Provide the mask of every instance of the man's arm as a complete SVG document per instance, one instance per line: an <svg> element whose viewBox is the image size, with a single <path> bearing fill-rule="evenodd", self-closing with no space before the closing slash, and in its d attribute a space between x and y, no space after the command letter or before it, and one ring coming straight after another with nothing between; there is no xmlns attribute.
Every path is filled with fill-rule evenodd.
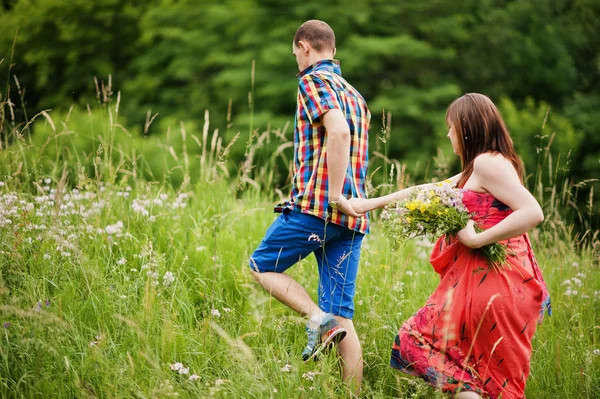
<svg viewBox="0 0 600 399"><path fill-rule="evenodd" d="M327 138L327 162L328 176L329 202L338 202L338 205L344 213L356 217L361 216L353 210L342 194L343 186L349 161L350 147L350 129L344 115L340 109L333 109L328 111L321 117L326 130Z"/></svg>
<svg viewBox="0 0 600 399"><path fill-rule="evenodd" d="M342 112L337 109L327 111L322 117L323 123L326 129L327 139L327 161L328 175L329 201L337 201L342 195L343 185L349 160L350 146L350 130L347 122Z"/></svg>

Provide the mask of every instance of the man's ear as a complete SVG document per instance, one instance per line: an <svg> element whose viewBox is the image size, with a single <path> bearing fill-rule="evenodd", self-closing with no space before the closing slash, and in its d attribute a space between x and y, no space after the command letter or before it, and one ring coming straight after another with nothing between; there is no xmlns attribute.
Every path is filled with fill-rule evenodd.
<svg viewBox="0 0 600 399"><path fill-rule="evenodd" d="M300 47L305 55L307 55L310 49L310 47L309 43L301 40L298 43L298 47Z"/></svg>
<svg viewBox="0 0 600 399"><path fill-rule="evenodd" d="M336 47L334 47L333 52L333 56L335 59L336 51L337 50Z"/></svg>

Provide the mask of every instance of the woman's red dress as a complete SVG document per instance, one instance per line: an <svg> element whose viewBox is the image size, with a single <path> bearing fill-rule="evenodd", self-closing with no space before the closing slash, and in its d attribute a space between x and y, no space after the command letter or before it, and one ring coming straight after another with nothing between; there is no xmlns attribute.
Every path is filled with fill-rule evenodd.
<svg viewBox="0 0 600 399"><path fill-rule="evenodd" d="M439 238L429 260L441 278L440 284L421 309L403 324L393 344L391 360L391 366L403 372L423 378L430 384L452 393L462 390L476 392L485 397L508 399L525 397L524 390L529 373L532 350L531 344L537 322L542 320L545 308L550 314L550 301L546 285L536 262L527 233L501 242L506 245L511 253L508 258L511 269L498 273L489 268L485 260L454 238ZM464 190L463 202L479 226L488 229L507 217L513 211L490 194Z"/></svg>

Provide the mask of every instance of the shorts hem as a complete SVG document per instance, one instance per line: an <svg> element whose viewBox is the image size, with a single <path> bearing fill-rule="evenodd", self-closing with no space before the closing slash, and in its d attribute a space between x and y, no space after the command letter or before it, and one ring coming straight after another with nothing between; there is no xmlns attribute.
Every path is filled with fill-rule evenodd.
<svg viewBox="0 0 600 399"><path fill-rule="evenodd" d="M355 311L351 311L343 309L336 311L335 310L327 309L320 305L319 308L324 312L332 314L336 316L342 317L347 319L352 320Z"/></svg>

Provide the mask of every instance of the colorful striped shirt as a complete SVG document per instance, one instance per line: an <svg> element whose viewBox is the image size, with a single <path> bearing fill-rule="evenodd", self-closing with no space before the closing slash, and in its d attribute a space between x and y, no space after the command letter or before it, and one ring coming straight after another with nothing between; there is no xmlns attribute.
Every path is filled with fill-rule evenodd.
<svg viewBox="0 0 600 399"><path fill-rule="evenodd" d="M370 113L362 95L341 76L341 69L337 60L321 60L298 74L299 85L294 133L294 150L293 179L290 199L276 206L274 212L281 212L286 209L313 215L328 221L365 234L369 231L369 221L367 215L358 218L352 217L330 207L328 201L328 175L326 158L327 150L327 133L321 119L322 115L331 109L340 109L345 116L350 130L350 153L342 194L348 198L355 197L366 198L365 185L367 174L368 152L368 130L370 119Z"/></svg>

